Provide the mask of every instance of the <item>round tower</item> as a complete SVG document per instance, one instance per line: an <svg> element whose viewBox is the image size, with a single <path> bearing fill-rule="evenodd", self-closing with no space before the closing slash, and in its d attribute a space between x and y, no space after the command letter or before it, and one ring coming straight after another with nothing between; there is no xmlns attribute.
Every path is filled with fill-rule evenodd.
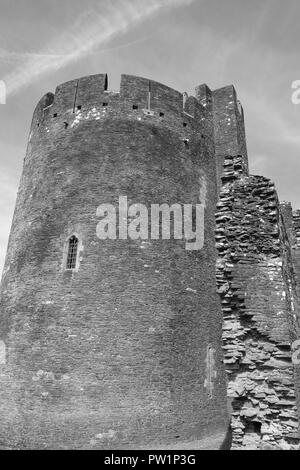
<svg viewBox="0 0 300 470"><path fill-rule="evenodd" d="M212 114L193 97L184 99L182 94L162 84L142 78L123 75L119 92L108 91L107 76L103 74L81 78L59 85L54 95L48 92L39 103L34 113L10 236L1 289L0 337L2 348L0 370L0 446L10 448L67 449L182 448L221 447L227 431L226 388L221 349L222 316L215 286L215 249L216 165L214 154ZM141 204L151 212L151 204L204 205L204 246L199 249L187 249L186 239L140 237L135 239L122 235L120 225L132 221L119 207L120 199L128 205ZM116 208L116 237L99 238L99 222L104 220L99 206L108 205ZM149 214L149 234L152 221Z"/></svg>

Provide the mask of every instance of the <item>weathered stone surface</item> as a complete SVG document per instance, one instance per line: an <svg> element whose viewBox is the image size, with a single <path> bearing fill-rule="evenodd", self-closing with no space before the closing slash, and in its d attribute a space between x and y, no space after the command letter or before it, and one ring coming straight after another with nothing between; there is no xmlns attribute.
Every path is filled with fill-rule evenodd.
<svg viewBox="0 0 300 470"><path fill-rule="evenodd" d="M217 244L219 255L217 262L217 288L221 297L224 318L223 331L223 341L224 359L228 375L228 395L233 398L232 404L233 408L232 428L233 432L233 448L260 449L272 448L291 449L300 448L299 441L290 442L289 437L291 432L298 436L298 416L291 344L298 334L298 321L295 310L297 303L297 294L290 243L293 239L292 221L285 223L286 211L282 213L274 186L268 179L258 176L248 176L243 158L239 156L233 157L228 156L225 160L223 181L216 219ZM298 213L294 218L294 224L298 223Z"/></svg>
<svg viewBox="0 0 300 470"><path fill-rule="evenodd" d="M289 203L279 204L274 186L266 177L249 176L243 112L233 85L212 91L204 84L196 88L196 97L189 97L158 82L128 75L122 76L120 92L108 91L106 73L71 81L58 86L55 94L47 93L38 104L34 114L10 238L0 295L0 447L21 448L102 449L150 447L190 449L193 445L220 448L228 430L227 397L231 399L233 448L256 449L299 449L298 422L300 372L293 365L291 344L299 335L300 255L300 210L293 213ZM187 252L183 240L143 240L101 241L96 237L97 207L102 203L116 205L119 195L126 195L129 203L141 203L148 207L153 203L203 203L205 207L205 242L203 250ZM65 241L75 232L80 240L80 265L76 272L66 270L63 262ZM227 396L225 366L228 379Z"/></svg>
<svg viewBox="0 0 300 470"><path fill-rule="evenodd" d="M182 93L152 80L126 75L122 76L119 92L108 91L106 73L65 83L41 100L34 114L10 238L0 295L0 338L6 345L6 364L0 365L0 445L21 448L118 448L154 446L185 446L208 437L219 447L226 436L229 423L221 338L222 330L222 312L219 297L215 289L215 214L217 199L215 140L222 146L223 135L214 136L214 118L211 93L207 86L202 100L190 96L184 106ZM200 195L205 207L205 245L203 250L186 251L184 240L131 240L100 240L97 236L97 209L100 204L111 204L118 210L119 196L127 196L129 206L134 203L143 204L149 209L152 204L198 204ZM76 272L66 270L63 261L65 241L75 233L82 242L80 266ZM220 92L219 112L229 96ZM151 88L151 114L145 113Z"/></svg>

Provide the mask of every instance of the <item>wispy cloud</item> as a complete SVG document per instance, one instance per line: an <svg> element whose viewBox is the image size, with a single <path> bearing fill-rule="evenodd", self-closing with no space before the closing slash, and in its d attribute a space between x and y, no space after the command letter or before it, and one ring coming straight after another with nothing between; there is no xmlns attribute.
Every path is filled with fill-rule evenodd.
<svg viewBox="0 0 300 470"><path fill-rule="evenodd" d="M11 63L15 64L17 62L23 62L24 60L33 59L37 59L45 57L47 57L50 59L55 59L61 57L63 57L63 54L48 54L42 53L28 52L24 52L8 51L4 49L0 48L0 60L3 62Z"/></svg>
<svg viewBox="0 0 300 470"><path fill-rule="evenodd" d="M105 11L95 8L81 15L69 31L65 32L37 53L9 53L0 49L0 59L18 62L11 72L4 77L7 87L7 95L13 95L36 80L43 75L57 70L79 59L96 48L107 43L118 35L126 33L131 27L164 9L168 9L190 4L195 0L117 0L108 4Z"/></svg>

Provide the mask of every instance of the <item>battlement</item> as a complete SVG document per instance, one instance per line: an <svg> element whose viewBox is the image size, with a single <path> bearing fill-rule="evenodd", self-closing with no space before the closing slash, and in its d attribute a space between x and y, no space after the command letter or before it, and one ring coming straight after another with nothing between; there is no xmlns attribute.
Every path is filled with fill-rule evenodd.
<svg viewBox="0 0 300 470"><path fill-rule="evenodd" d="M39 102L34 113L30 135L30 139L51 139L71 130L75 130L85 123L97 122L101 124L108 120L130 120L134 122L138 121L142 124L159 127L171 132L180 140L188 145L189 141L195 137L204 140L200 143L209 147L211 156L216 159L218 181L221 181L224 159L228 155L242 155L247 169L248 164L243 109L237 97L236 91L232 85L212 91L206 84L198 85L195 90L195 96L189 96L161 83L145 78L126 74L121 76L120 87L118 91L109 90L107 74L97 74L80 78L63 83L57 87L54 94L49 91Z"/></svg>
<svg viewBox="0 0 300 470"><path fill-rule="evenodd" d="M167 86L155 81L140 77L129 75L121 75L120 91L114 93L108 89L108 78L107 74L98 74L80 78L63 83L56 88L55 94L48 93L40 100L35 111L35 119L42 118L41 112L46 110L51 105L52 107L51 112L59 114L67 112L74 112L78 109L102 106L105 99L109 100L114 96L118 96L119 101L126 102L132 102L136 106L155 111L159 111L163 110L175 113L181 113L183 110L183 94Z"/></svg>
<svg viewBox="0 0 300 470"><path fill-rule="evenodd" d="M54 94L49 92L40 101L35 110L32 123L30 138L53 138L54 134L60 133L65 130L69 131L88 121L103 121L107 119L132 120L165 128L177 134L181 140L189 141L191 134L196 132L200 137L209 141L207 145L213 146L213 128L212 111L208 109L193 96L188 97L186 93L182 93L158 82L141 77L130 75L121 75L120 90L116 91L109 90L107 74L98 74L69 81L58 86Z"/></svg>

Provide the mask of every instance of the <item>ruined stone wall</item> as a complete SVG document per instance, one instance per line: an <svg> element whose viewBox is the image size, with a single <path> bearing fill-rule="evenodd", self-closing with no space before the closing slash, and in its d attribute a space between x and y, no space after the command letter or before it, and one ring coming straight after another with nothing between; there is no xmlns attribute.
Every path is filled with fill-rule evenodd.
<svg viewBox="0 0 300 470"><path fill-rule="evenodd" d="M297 448L297 391L300 385L299 370L292 365L292 342L298 338L300 269L300 211L293 214L289 204L279 204L274 185L265 177L249 176L243 111L233 86L212 91L205 84L197 87L195 96L188 97L162 84L144 78L122 75L120 90L110 92L106 73L67 82L42 98L34 113L9 242L0 295L0 446L12 448L76 448L81 449L223 447L228 427L225 365L228 377L228 394L232 410L233 448ZM184 240L99 240L96 235L97 208L101 203L117 205L119 196L127 196L129 205L142 202L149 210L152 203L205 204L205 241L203 250L187 252ZM65 271L64 260L65 243L74 232L80 240L80 262L78 271ZM215 263L219 296L215 292Z"/></svg>
<svg viewBox="0 0 300 470"><path fill-rule="evenodd" d="M294 264L295 277L297 285L297 288L298 298L300 298L300 210L296 210L292 215L293 233L292 244L293 266Z"/></svg>
<svg viewBox="0 0 300 470"><path fill-rule="evenodd" d="M291 345L298 335L297 305L297 294L294 280L289 233L284 223L285 211L281 211L274 185L266 178L258 176L248 176L242 157L226 157L224 165L223 183L216 218L217 223L216 236L219 255L217 263L217 276L218 290L221 297L224 318L223 333L223 343L228 380L228 395L231 400L232 412L233 449L298 448L298 421L296 387Z"/></svg>
<svg viewBox="0 0 300 470"><path fill-rule="evenodd" d="M300 324L300 310L299 306L300 292L300 210L295 210L293 213L290 209L289 216L291 228L291 235L292 257L292 264L294 276L293 278L295 283L296 295L297 305L296 310L298 313L298 324ZM300 367L296 367L296 386L298 391L298 408L300 411ZM300 348L300 344L299 339L295 344L294 350L295 358L296 360L300 361L300 356L299 352ZM298 334L298 338L300 338L300 334Z"/></svg>

